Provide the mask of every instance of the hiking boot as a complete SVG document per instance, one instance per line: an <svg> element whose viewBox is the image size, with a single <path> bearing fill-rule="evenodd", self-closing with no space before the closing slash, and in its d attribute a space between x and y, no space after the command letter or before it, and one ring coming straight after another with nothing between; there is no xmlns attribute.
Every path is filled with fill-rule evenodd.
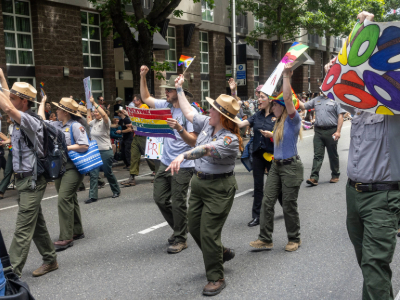
<svg viewBox="0 0 400 300"><path fill-rule="evenodd" d="M168 239L168 243L171 245L173 245L175 241L175 239L174 232Z"/></svg>
<svg viewBox="0 0 400 300"><path fill-rule="evenodd" d="M273 248L273 243L267 243L262 241L258 239L257 240L250 243L250 246L257 249L262 249L269 250Z"/></svg>
<svg viewBox="0 0 400 300"><path fill-rule="evenodd" d="M43 264L37 269L32 273L33 277L38 277L46 274L50 272L58 269L58 264L56 260L52 263L48 264Z"/></svg>
<svg viewBox="0 0 400 300"><path fill-rule="evenodd" d="M84 191L87 189L83 186L81 187L79 187L78 191Z"/></svg>
<svg viewBox="0 0 400 300"><path fill-rule="evenodd" d="M180 252L188 247L186 242L175 242L174 244L168 247L167 252L171 254L175 254Z"/></svg>
<svg viewBox="0 0 400 300"><path fill-rule="evenodd" d="M295 251L299 248L301 244L301 239L298 243L296 242L291 242L289 241L285 248L285 251L291 252Z"/></svg>
<svg viewBox="0 0 400 300"><path fill-rule="evenodd" d="M229 261L235 257L235 253L233 249L227 248L225 248L223 254L223 263L227 262L228 261Z"/></svg>
<svg viewBox="0 0 400 300"><path fill-rule="evenodd" d="M339 178L331 178L330 183L337 183L339 180Z"/></svg>
<svg viewBox="0 0 400 300"><path fill-rule="evenodd" d="M73 246L73 239L69 240L61 240L54 242L54 244L56 252L62 251L67 249L68 248Z"/></svg>
<svg viewBox="0 0 400 300"><path fill-rule="evenodd" d="M85 236L82 232L82 234L79 234L73 235L73 239L74 241L77 240L85 238Z"/></svg>
<svg viewBox="0 0 400 300"><path fill-rule="evenodd" d="M90 204L97 201L97 199L91 198L88 199L83 202L86 204Z"/></svg>
<svg viewBox="0 0 400 300"><path fill-rule="evenodd" d="M224 279L220 279L217 281L209 281L207 285L204 287L203 291L203 295L212 296L219 294L226 286L225 280Z"/></svg>
<svg viewBox="0 0 400 300"><path fill-rule="evenodd" d="M125 187L135 186L136 185L135 176L136 175L130 175L130 176L129 180L122 182L121 185Z"/></svg>
<svg viewBox="0 0 400 300"><path fill-rule="evenodd" d="M310 179L309 179L305 182L308 184L312 185L313 186L317 186L318 185L318 181L312 178Z"/></svg>

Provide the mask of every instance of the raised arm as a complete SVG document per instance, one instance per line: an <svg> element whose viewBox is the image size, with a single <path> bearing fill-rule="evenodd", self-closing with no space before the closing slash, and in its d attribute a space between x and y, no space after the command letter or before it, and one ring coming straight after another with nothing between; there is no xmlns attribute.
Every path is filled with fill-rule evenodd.
<svg viewBox="0 0 400 300"><path fill-rule="evenodd" d="M100 114L102 117L104 121L104 122L108 123L109 122L109 118L107 114L100 105L96 104L93 97L92 98L91 96L90 101L92 104ZM91 120L89 122L93 119L91 117Z"/></svg>
<svg viewBox="0 0 400 300"><path fill-rule="evenodd" d="M228 82L230 87L232 97L233 97L237 100L238 100L237 96L236 92L237 94L237 84L234 80L234 78L230 78Z"/></svg>
<svg viewBox="0 0 400 300"><path fill-rule="evenodd" d="M283 96L286 108L289 115L291 115L295 114L296 110L292 99L292 93L290 80L293 73L291 70L293 63L287 63L284 68L283 75Z"/></svg>
<svg viewBox="0 0 400 300"><path fill-rule="evenodd" d="M9 97L9 91L7 91L5 90L9 90L9 88L6 80L2 69L0 67L0 81L2 88L4 88L3 92Z"/></svg>
<svg viewBox="0 0 400 300"><path fill-rule="evenodd" d="M7 94L5 94L5 90L4 92L0 92L0 108L16 122L19 124L21 124L21 112L17 109L14 106L11 102L10 98L9 97L9 93ZM29 100L24 100L27 101Z"/></svg>
<svg viewBox="0 0 400 300"><path fill-rule="evenodd" d="M240 121L242 122L238 124L239 128L242 128L250 125L249 121L247 120L242 120L244 121Z"/></svg>
<svg viewBox="0 0 400 300"><path fill-rule="evenodd" d="M46 120L45 113L45 104L47 99L47 95L46 95L43 97L38 109L38 115L42 117L43 120Z"/></svg>
<svg viewBox="0 0 400 300"><path fill-rule="evenodd" d="M140 69L140 91L141 97L144 103L148 105L151 108L155 108L155 98L151 97L149 92L148 90L146 76L149 70L149 69L147 66L143 65Z"/></svg>
<svg viewBox="0 0 400 300"><path fill-rule="evenodd" d="M186 118L186 119L192 123L193 123L194 113L189 102L186 97L182 88L182 84L184 83L184 77L181 73L175 80L175 85L177 93L180 108L183 114Z"/></svg>

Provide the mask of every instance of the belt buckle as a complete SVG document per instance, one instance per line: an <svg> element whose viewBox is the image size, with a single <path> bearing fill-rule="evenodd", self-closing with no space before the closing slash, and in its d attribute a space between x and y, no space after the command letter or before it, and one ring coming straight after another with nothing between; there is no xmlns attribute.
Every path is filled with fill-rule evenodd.
<svg viewBox="0 0 400 300"><path fill-rule="evenodd" d="M358 190L358 186L362 184L363 183L356 183L355 186L356 191L360 193L364 191L361 190Z"/></svg>
<svg viewBox="0 0 400 300"><path fill-rule="evenodd" d="M196 175L200 180L202 178L198 175L202 173L203 172L197 172Z"/></svg>

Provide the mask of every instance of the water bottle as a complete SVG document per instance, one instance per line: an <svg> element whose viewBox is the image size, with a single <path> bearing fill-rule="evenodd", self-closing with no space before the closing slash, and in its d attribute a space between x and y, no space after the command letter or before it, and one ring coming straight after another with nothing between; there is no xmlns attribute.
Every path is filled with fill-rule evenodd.
<svg viewBox="0 0 400 300"><path fill-rule="evenodd" d="M55 147L53 151L49 156L48 159L50 166L49 171L49 175L50 179L57 179L61 170L61 153L59 149L58 150L58 145L55 145Z"/></svg>

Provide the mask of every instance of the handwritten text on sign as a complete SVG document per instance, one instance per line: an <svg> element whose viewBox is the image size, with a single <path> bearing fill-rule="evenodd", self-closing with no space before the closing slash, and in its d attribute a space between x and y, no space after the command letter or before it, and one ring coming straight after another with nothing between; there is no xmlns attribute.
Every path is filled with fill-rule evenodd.
<svg viewBox="0 0 400 300"><path fill-rule="evenodd" d="M162 156L163 146L163 140L164 138L151 137L147 137L146 142L146 144L145 157L149 159L154 159L161 160Z"/></svg>

